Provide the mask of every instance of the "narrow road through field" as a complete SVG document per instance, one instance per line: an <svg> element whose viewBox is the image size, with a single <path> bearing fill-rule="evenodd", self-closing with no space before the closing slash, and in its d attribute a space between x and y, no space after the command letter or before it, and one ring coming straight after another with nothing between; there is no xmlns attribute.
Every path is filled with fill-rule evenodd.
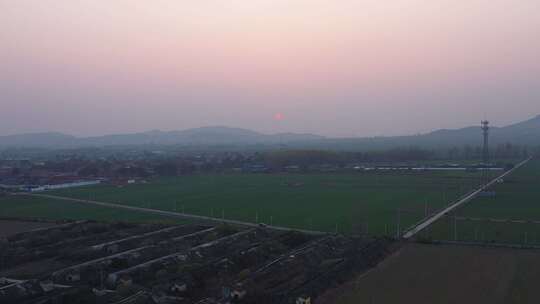
<svg viewBox="0 0 540 304"><path fill-rule="evenodd" d="M457 201L451 204L447 207L429 217L426 218L405 232L402 236L405 239L409 239L413 237L424 229L431 225L451 211L472 200L478 196L479 194L493 185L499 180L509 175L524 165L533 158L529 156L529 158L523 161L510 170L495 178L491 181L463 198L458 199Z"/></svg>
<svg viewBox="0 0 540 304"><path fill-rule="evenodd" d="M15 195L29 196L54 199L72 202L99 206L104 207L120 209L142 212L175 218L201 221L219 223L223 223L251 227L264 227L270 229L282 231L296 231L313 235L323 235L328 234L328 232L300 229L295 229L287 227L267 225L247 222L235 220L218 218L203 216L161 210L146 208L132 206L112 203L91 200L87 200L65 197L45 194L23 193L19 193Z"/></svg>

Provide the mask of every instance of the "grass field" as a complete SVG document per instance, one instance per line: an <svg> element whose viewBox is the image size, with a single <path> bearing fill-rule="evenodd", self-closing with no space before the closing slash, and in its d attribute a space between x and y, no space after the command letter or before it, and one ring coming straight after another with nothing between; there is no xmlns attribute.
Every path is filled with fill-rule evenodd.
<svg viewBox="0 0 540 304"><path fill-rule="evenodd" d="M402 230L421 219L425 213L426 202L430 210L439 209L472 188L479 180L477 174L460 172L387 172L382 173L342 174L278 175L202 175L160 179L152 181L147 184L131 185L120 188L113 186L98 186L47 192L49 194L108 202L202 215L254 222L258 216L259 222L290 227L329 231L349 232L359 232L379 235L386 234L395 234L397 227L397 209L401 208L400 226ZM109 217L108 211L96 210L85 211L83 206L71 207L67 210L71 216L83 217L87 214L98 214L102 217ZM51 208L52 201L43 205L37 204L46 214L49 209L52 216L60 217L67 202L56 208ZM9 211L4 209L3 213L33 214L37 210L30 207ZM111 211L110 219L119 216L124 211ZM141 216L125 214L122 218L128 218Z"/></svg>
<svg viewBox="0 0 540 304"><path fill-rule="evenodd" d="M540 251L534 251L494 248L464 247L459 246L410 244L403 248L394 256L388 258L376 268L353 281L335 290L329 292L319 303L349 304L366 303L388 304L401 303L434 304L473 303L513 304L538 303L540 292L536 285L540 277Z"/></svg>
<svg viewBox="0 0 540 304"><path fill-rule="evenodd" d="M540 221L540 160L535 159L506 178L504 183L496 185L492 190L496 192L496 197L479 197L461 208L455 214L459 217L489 219ZM431 232L433 238L438 239L454 240L457 235L457 240L472 241L483 241L507 243L530 243L540 245L540 224L484 221L457 220L457 228L455 233L454 228L456 222L450 216L436 223Z"/></svg>
<svg viewBox="0 0 540 304"><path fill-rule="evenodd" d="M0 217L43 218L57 220L69 219L72 220L80 220L87 219L101 221L119 221L150 222L179 223L179 220L133 211L129 211L89 205L73 203L59 200L39 198L24 196L9 196L0 199Z"/></svg>

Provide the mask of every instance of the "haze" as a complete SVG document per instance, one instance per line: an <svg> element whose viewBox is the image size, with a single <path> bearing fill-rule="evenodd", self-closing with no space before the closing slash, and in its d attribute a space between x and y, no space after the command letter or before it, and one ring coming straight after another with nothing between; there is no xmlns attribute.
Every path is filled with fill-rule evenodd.
<svg viewBox="0 0 540 304"><path fill-rule="evenodd" d="M308 0L157 0L147 1L125 0L0 0L0 134L58 131L76 135L93 135L143 131L154 129L170 130L212 125L242 127L264 132L309 132L332 136L362 136L408 134L477 124L485 116L499 126L540 114L540 2L536 0L424 0L366 0L362 1ZM280 112L283 119L275 119Z"/></svg>

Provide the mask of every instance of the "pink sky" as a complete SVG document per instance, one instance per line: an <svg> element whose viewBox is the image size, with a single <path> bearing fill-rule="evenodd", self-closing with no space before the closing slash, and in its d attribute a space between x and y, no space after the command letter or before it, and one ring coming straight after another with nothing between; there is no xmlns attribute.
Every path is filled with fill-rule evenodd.
<svg viewBox="0 0 540 304"><path fill-rule="evenodd" d="M295 131L335 136L356 136L415 133L474 124L486 116L500 125L540 114L540 4L538 0L424 0L366 0L362 1L310 0L155 0L151 1L123 0L0 0L0 134L42 131L58 131L79 135L93 135L154 129L172 130L209 125L230 125L265 132ZM277 123L273 116L282 112L285 118Z"/></svg>

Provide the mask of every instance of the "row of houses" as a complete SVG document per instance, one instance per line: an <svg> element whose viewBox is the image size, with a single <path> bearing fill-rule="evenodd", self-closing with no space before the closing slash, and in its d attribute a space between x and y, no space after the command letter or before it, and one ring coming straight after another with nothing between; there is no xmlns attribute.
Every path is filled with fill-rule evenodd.
<svg viewBox="0 0 540 304"><path fill-rule="evenodd" d="M100 184L102 180L93 180L89 181L81 181L68 183L56 184L50 184L38 186L28 186L22 189L30 192L39 192L49 190L54 190L71 188L78 187L88 186Z"/></svg>

